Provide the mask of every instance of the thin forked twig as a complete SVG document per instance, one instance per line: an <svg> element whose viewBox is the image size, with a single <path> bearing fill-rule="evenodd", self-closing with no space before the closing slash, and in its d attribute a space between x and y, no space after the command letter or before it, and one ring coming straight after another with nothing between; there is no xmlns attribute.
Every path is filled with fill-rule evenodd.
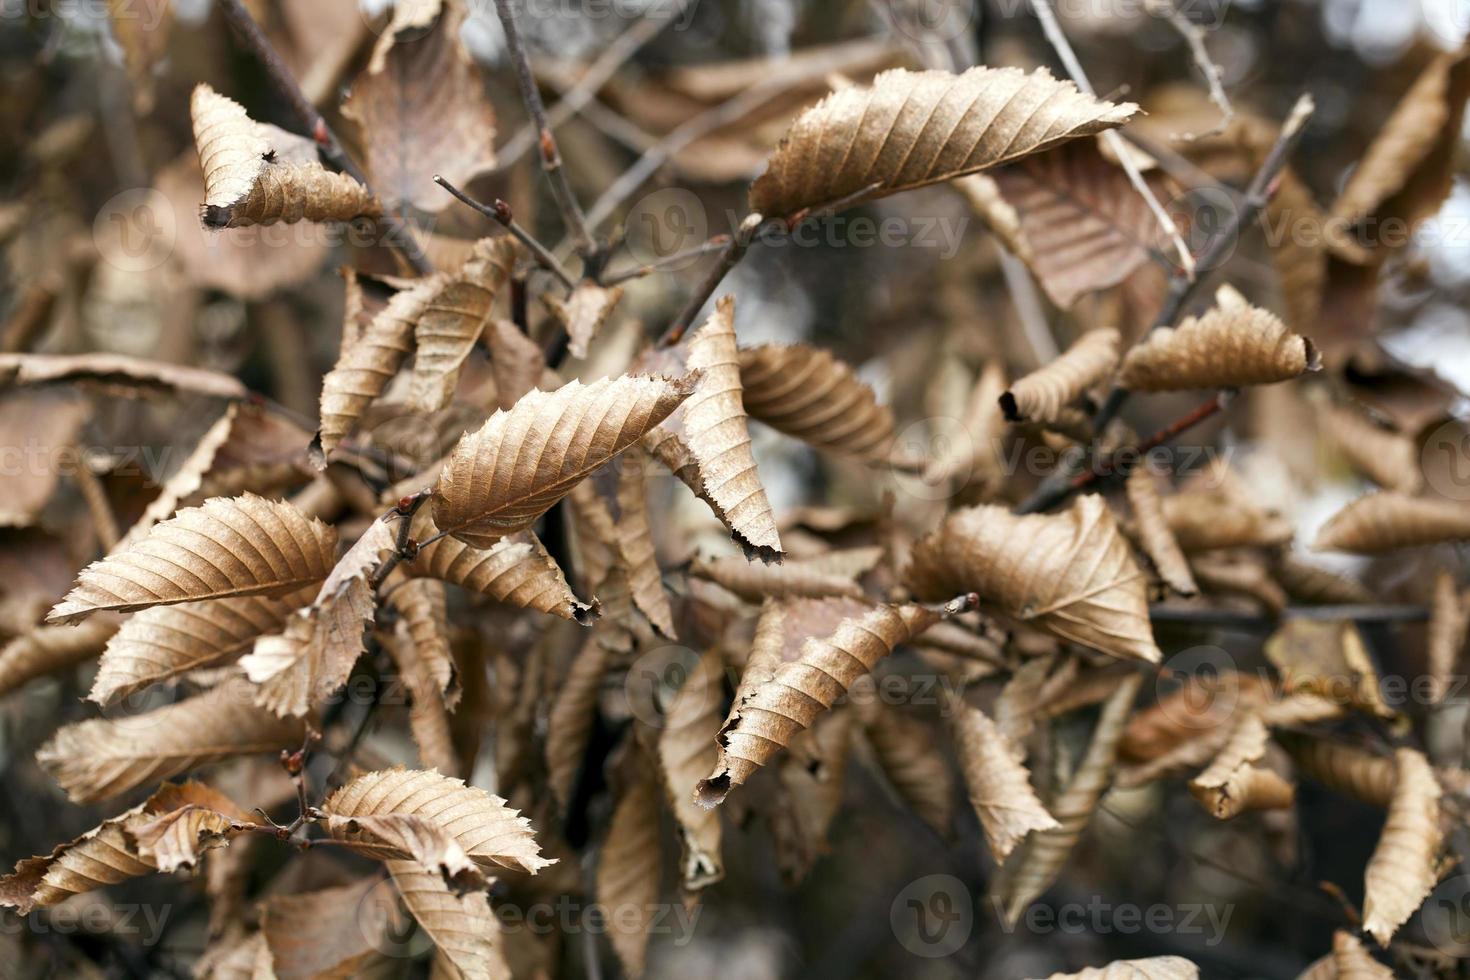
<svg viewBox="0 0 1470 980"><path fill-rule="evenodd" d="M718 234L699 244L670 254L645 264L605 274L602 278L602 285L609 287L658 272L664 271L670 267L726 248L732 237L726 234Z"/></svg>
<svg viewBox="0 0 1470 980"><path fill-rule="evenodd" d="M1180 266L1189 277L1193 279L1195 267L1193 256L1174 223L1145 181L1132 159L1130 151L1116 131L1106 130L1103 135L1136 191L1142 196L1161 229L1169 236L1179 258ZM1033 8L1051 45L1058 55L1073 81L1085 92L1096 97L1095 91L1056 18L1050 0L1031 0Z"/></svg>
<svg viewBox="0 0 1470 980"><path fill-rule="evenodd" d="M491 205L486 205L461 190L437 173L433 179L440 186L461 202L500 224L529 250L541 266L551 273L569 290L575 287L570 276L545 246L516 221L509 205L499 198Z"/></svg>
<svg viewBox="0 0 1470 980"><path fill-rule="evenodd" d="M1210 99L1221 110L1221 120L1211 129L1199 134L1180 134L1177 138L1182 141L1190 141L1219 134L1229 127L1234 118L1235 113L1222 84L1223 73L1220 67L1210 56L1204 42L1205 31L1181 12L1172 0L1147 0L1146 5L1149 12L1166 20L1181 36L1189 46L1193 60L1205 78Z"/></svg>

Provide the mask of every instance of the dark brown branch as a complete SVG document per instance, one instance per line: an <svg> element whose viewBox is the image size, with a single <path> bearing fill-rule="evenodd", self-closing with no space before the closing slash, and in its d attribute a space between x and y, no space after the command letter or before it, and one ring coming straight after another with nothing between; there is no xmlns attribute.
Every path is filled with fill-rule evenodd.
<svg viewBox="0 0 1470 980"><path fill-rule="evenodd" d="M570 276L550 252L522 226L516 221L509 204L497 198L493 205L487 205L470 196L439 175L434 175L434 181L461 202L497 222L530 251L540 265L552 274L569 290L575 287Z"/></svg>
<svg viewBox="0 0 1470 980"><path fill-rule="evenodd" d="M365 174L346 153L325 120L306 96L278 53L240 0L219 0L221 13L240 39L262 64L275 87L287 103L303 129L315 141L320 155L329 165L353 178L371 191L371 186ZM427 275L433 272L432 265L396 209L385 207L377 221L387 233L387 245L401 253L418 275Z"/></svg>
<svg viewBox="0 0 1470 980"><path fill-rule="evenodd" d="M719 234L695 246L675 252L649 263L615 272L611 272L603 276L602 285L612 286L661 271L669 267L707 254L725 249L731 242L731 235Z"/></svg>
<svg viewBox="0 0 1470 980"><path fill-rule="evenodd" d="M761 226L764 218L758 213L752 213L743 220L740 227L725 246L716 265L710 269L705 278L660 338L656 346L665 347L672 346L680 341L695 318L729 272L743 257Z"/></svg>

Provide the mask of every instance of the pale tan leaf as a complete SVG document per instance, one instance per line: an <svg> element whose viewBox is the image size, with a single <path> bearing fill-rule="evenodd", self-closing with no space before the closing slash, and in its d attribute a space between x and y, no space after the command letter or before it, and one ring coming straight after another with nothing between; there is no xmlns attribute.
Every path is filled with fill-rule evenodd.
<svg viewBox="0 0 1470 980"><path fill-rule="evenodd" d="M1291 552L1283 550L1273 561L1272 572L1277 581L1283 586L1292 599L1308 604L1345 605L1372 603L1376 598L1361 583L1295 557Z"/></svg>
<svg viewBox="0 0 1470 980"><path fill-rule="evenodd" d="M853 731L856 724L855 712L840 707L819 717L810 729L799 732L791 741L788 752L775 764L780 791L772 801L762 801L771 812L769 818L776 851L776 862L785 883L793 889L801 884L821 856L829 852L830 829L842 805Z"/></svg>
<svg viewBox="0 0 1470 980"><path fill-rule="evenodd" d="M1085 969L1078 973L1066 974L1052 974L1047 980L1197 980L1200 975L1199 968L1189 960L1176 956L1162 956L1145 959L1115 961L1103 967Z"/></svg>
<svg viewBox="0 0 1470 980"><path fill-rule="evenodd" d="M219 791L198 782L190 781L181 785L165 784L148 799L142 810L123 824L124 832L140 859L153 865L161 872L170 873L182 868L194 868L206 848L225 842L233 826L253 821L248 813Z"/></svg>
<svg viewBox="0 0 1470 980"><path fill-rule="evenodd" d="M1348 461L1353 468L1386 489L1412 494L1421 490L1423 479L1418 447L1412 438L1377 422L1372 418L1346 406L1328 405L1318 416L1325 436Z"/></svg>
<svg viewBox="0 0 1470 980"><path fill-rule="evenodd" d="M627 376L583 385L576 380L553 392L529 391L511 410L497 412L477 431L464 435L439 477L433 501L433 521L442 530L476 547L488 547L499 539L525 529L593 471L628 448L673 411L690 394L691 382Z"/></svg>
<svg viewBox="0 0 1470 980"><path fill-rule="evenodd" d="M84 568L71 592L47 616L48 623L76 622L99 610L133 611L181 602L248 595L282 595L325 578L335 560L336 530L299 512L292 505L247 494L237 498L213 498L197 508L188 508L154 527L136 543Z"/></svg>
<svg viewBox="0 0 1470 980"><path fill-rule="evenodd" d="M648 939L657 905L661 867L659 833L660 789L651 761L639 750L623 769L627 780L619 795L598 858L595 889L597 900L607 911L608 938L628 978L639 978L644 972Z"/></svg>
<svg viewBox="0 0 1470 980"><path fill-rule="evenodd" d="M817 448L871 462L888 460L895 440L895 419L889 407L879 405L872 389L847 365L822 348L801 344L787 346L765 345L739 350L743 406L749 416Z"/></svg>
<svg viewBox="0 0 1470 980"><path fill-rule="evenodd" d="M527 392L541 385L548 374L544 353L541 347L524 333L512 322L492 316L483 337L490 354L490 370L495 381L496 406L507 411Z"/></svg>
<svg viewBox="0 0 1470 980"><path fill-rule="evenodd" d="M1320 551L1342 551L1373 555L1401 549L1454 541L1470 540L1470 504L1440 499L1414 497L1391 491L1379 491L1355 500L1340 510L1322 527L1312 547Z"/></svg>
<svg viewBox="0 0 1470 980"><path fill-rule="evenodd" d="M7 386L23 386L73 383L91 386L124 394L193 394L232 400L247 398L250 391L233 376L217 371L119 354L96 352L78 355L0 353L0 384Z"/></svg>
<svg viewBox="0 0 1470 980"><path fill-rule="evenodd" d="M145 116L153 109L155 100L154 73L165 60L174 17L170 4L165 0L143 0L137 3L126 0L108 0L106 6L113 34L123 52L123 61L132 89L132 108L140 117Z"/></svg>
<svg viewBox="0 0 1470 980"><path fill-rule="evenodd" d="M683 343L650 359L661 368L671 359L679 370L699 371L692 396L667 419L643 439L648 449L706 503L747 553L768 562L780 558L781 546L772 508L756 468L746 419L739 352L736 346L733 296L719 298L714 314Z"/></svg>
<svg viewBox="0 0 1470 980"><path fill-rule="evenodd" d="M206 227L219 228L301 221L345 221L361 216L377 216L382 206L365 187L349 176L329 171L317 161L315 143L251 120L242 106L202 83L196 86L190 99L190 112L205 183L205 199L201 214Z"/></svg>
<svg viewBox="0 0 1470 980"><path fill-rule="evenodd" d="M367 169L373 185L389 207L405 202L425 212L441 211L449 199L433 180L439 174L460 187L495 165L496 117L478 73L459 37L464 18L457 5L451 4L419 23L395 24L381 36L368 68L357 76L342 107L343 114L358 124L362 132ZM426 5L417 3L398 6L423 11Z"/></svg>
<svg viewBox="0 0 1470 980"><path fill-rule="evenodd" d="M737 557L696 557L690 565L690 574L715 583L747 601L758 602L768 597L785 598L862 597L863 590L856 580L877 566L883 556L883 548L874 546L833 551L803 559L789 558L778 565L758 563Z"/></svg>
<svg viewBox="0 0 1470 980"><path fill-rule="evenodd" d="M564 806L570 802L596 716L599 693L610 662L610 650L595 637L588 637L572 661L567 675L558 687L549 711L546 756L550 787L557 802Z"/></svg>
<svg viewBox="0 0 1470 980"><path fill-rule="evenodd" d="M1306 693L1386 718L1395 714L1385 703L1379 688L1378 674L1357 626L1349 621L1321 621L1299 618L1287 621L1264 644L1266 658L1281 672L1284 691L1288 694Z"/></svg>
<svg viewBox="0 0 1470 980"><path fill-rule="evenodd" d="M991 888L1004 922L1011 925L1055 881L1111 780L1116 758L1117 747L1143 676L1135 673L1122 682L1104 705L1087 750L1074 774L1050 809L1059 826L1055 829L1034 830L1004 864Z"/></svg>
<svg viewBox="0 0 1470 980"><path fill-rule="evenodd" d="M1015 207L1003 194L996 178L990 174L973 174L955 179L950 184L964 196L973 211L1009 252L1029 265L1036 256L1029 241L1022 230L1020 216Z"/></svg>
<svg viewBox="0 0 1470 980"><path fill-rule="evenodd" d="M568 353L574 358L582 359L587 356L588 346L601 330L622 297L623 287L604 288L586 279L576 284L565 301L549 293L541 294L542 302L568 335Z"/></svg>
<svg viewBox="0 0 1470 980"><path fill-rule="evenodd" d="M28 464L17 462L6 466L0 473L0 527L26 527L34 524L56 491L61 473L60 467L34 461L50 459L70 450L91 413L86 400L65 393L45 391L6 391L0 399L0 430L7 444L20 452L22 447L32 461Z"/></svg>
<svg viewBox="0 0 1470 980"><path fill-rule="evenodd" d="M1289 543L1294 534L1291 524L1278 514L1260 509L1224 489L1184 490L1164 497L1161 502L1167 528L1184 551L1193 552L1225 548L1274 546Z"/></svg>
<svg viewBox="0 0 1470 980"><path fill-rule="evenodd" d="M409 567L410 572L437 578L512 606L531 609L588 625L597 618L597 605L582 603L570 589L562 571L532 532L524 531L497 541L488 549L476 548L447 536L424 548Z"/></svg>
<svg viewBox="0 0 1470 980"><path fill-rule="evenodd" d="M421 662L424 674L430 683L424 690L432 693L447 706L453 708L461 695L453 653L448 642L449 626L445 590L441 582L430 579L409 579L394 586L387 594L388 602L401 616L414 649L415 659Z"/></svg>
<svg viewBox="0 0 1470 980"><path fill-rule="evenodd" d="M172 516L182 501L199 490L219 451L228 440L243 403L230 403L223 415L201 436L194 449L179 468L165 482L159 493L112 551L128 548L140 540L154 526Z"/></svg>
<svg viewBox="0 0 1470 980"><path fill-rule="evenodd" d="M78 626L39 625L7 642L0 650L0 695L13 691L35 678L86 662L100 653L120 627L121 619L110 615L101 615Z"/></svg>
<svg viewBox="0 0 1470 980"><path fill-rule="evenodd" d="M991 852L998 863L1004 863L1015 847L1034 831L1061 829L1036 795L1019 751L984 712L965 702L958 702L951 722L955 745L971 803L980 821Z"/></svg>
<svg viewBox="0 0 1470 980"><path fill-rule="evenodd" d="M401 937L404 916L396 900L385 902L387 886L380 877L369 876L351 884L298 894L269 896L262 904L260 929L267 947L271 972L277 980L347 980L354 977L376 976L387 961L396 937Z"/></svg>
<svg viewBox="0 0 1470 980"><path fill-rule="evenodd" d="M929 598L973 591L998 612L1068 640L1118 657L1158 662L1162 656L1154 642L1147 609L1146 582L1112 516L1100 497L1090 495L1079 498L1062 514L1015 516L1003 507L988 505L952 512L937 530L916 543L905 577L917 596Z"/></svg>
<svg viewBox="0 0 1470 980"><path fill-rule="evenodd" d="M694 801L694 787L717 763L716 736L723 720L724 692L724 661L718 650L710 650L699 659L670 703L656 746L663 783L677 826L682 847L680 878L684 890L694 892L722 880L724 873L721 845L722 830L719 813L699 806Z"/></svg>
<svg viewBox="0 0 1470 980"><path fill-rule="evenodd" d="M304 715L346 683L354 665L364 650L364 633L376 610L376 596L370 580L386 554L396 549L394 528L384 519L375 520L331 570L311 604L289 616L282 632L257 639L251 652L238 662L250 681L258 685L257 703L279 715Z"/></svg>
<svg viewBox="0 0 1470 980"><path fill-rule="evenodd" d="M493 301L509 278L518 253L518 246L513 238L505 236L478 240L465 263L441 281L418 314L414 328L415 355L411 378L409 403L423 413L436 412L447 406L452 399L463 364L489 322Z"/></svg>
<svg viewBox="0 0 1470 980"><path fill-rule="evenodd" d="M943 837L948 838L952 832L955 786L950 768L945 757L935 751L935 732L932 727L876 699L874 709L864 731L877 762L898 796L927 824Z"/></svg>
<svg viewBox="0 0 1470 980"><path fill-rule="evenodd" d="M1395 972L1372 957L1360 939L1345 930L1337 930L1334 934L1332 958L1335 980L1393 980Z"/></svg>
<svg viewBox="0 0 1470 980"><path fill-rule="evenodd" d="M1189 782L1189 789L1205 809L1218 819L1228 819L1248 810L1289 808L1294 802L1294 787L1275 772L1253 765L1265 756L1269 740L1269 732L1258 714L1250 713L1243 716L1220 752L1206 769Z"/></svg>
<svg viewBox="0 0 1470 980"><path fill-rule="evenodd" d="M500 867L533 874L553 862L542 857L529 822L498 797L437 772L396 768L363 774L334 793L320 807L328 817L353 818L396 816L420 817L446 832L482 870L492 871ZM391 846L394 857L412 857L404 847ZM340 838L339 828L332 833Z"/></svg>
<svg viewBox="0 0 1470 980"><path fill-rule="evenodd" d="M1394 759L1376 755L1328 738L1282 736L1283 742L1300 771L1333 790L1374 806L1387 807L1392 797L1396 776Z"/></svg>
<svg viewBox="0 0 1470 980"><path fill-rule="evenodd" d="M1083 94L1069 81L1057 81L1043 68L1028 74L1017 69L976 67L958 75L947 72L893 70L876 75L870 88L850 87L834 93L804 113L794 122L750 193L750 208L770 217L784 217L837 204L851 204L962 176L1126 123L1137 108L1131 104L1113 105Z"/></svg>
<svg viewBox="0 0 1470 980"><path fill-rule="evenodd" d="M1453 574L1441 569L1436 577L1426 644L1427 674L1430 682L1429 699L1432 704L1437 704L1449 693L1455 680L1470 623L1470 603L1457 587ZM0 664L5 658L0 653Z"/></svg>
<svg viewBox="0 0 1470 980"><path fill-rule="evenodd" d="M1437 881L1436 866L1442 841L1440 818L1441 787L1424 756L1413 749L1401 748L1395 754L1397 774L1386 823L1365 874L1363 916L1364 930L1386 946L1396 931L1421 905Z"/></svg>
<svg viewBox="0 0 1470 980"><path fill-rule="evenodd" d="M986 363L971 393L962 420L963 438L945 440L938 455L927 463L922 477L928 486L945 486L957 480L978 484L987 490L1001 482L1004 474L999 449L1005 433L1005 417L998 400L1007 387L1004 364L997 358Z"/></svg>
<svg viewBox="0 0 1470 980"><path fill-rule="evenodd" d="M326 828L333 838L343 842L355 852L380 860L411 859L424 868L437 872L449 888L457 894L473 890L485 890L489 885L481 871L448 828L453 823L438 817L433 819L413 813L388 812L377 815L345 816L329 812L324 819Z"/></svg>
<svg viewBox="0 0 1470 980"><path fill-rule="evenodd" d="M1061 356L1017 381L1000 398L1000 404L1007 419L1011 421L1029 420L1044 424L1057 422L1063 419L1064 409L1110 375L1117 363L1120 338L1118 331L1108 328L1087 331Z"/></svg>
<svg viewBox="0 0 1470 980"><path fill-rule="evenodd" d="M442 585L431 580L415 579L402 583L389 594L396 607L413 585L426 586L439 590L440 602L427 601L427 608L437 607L438 622L406 614L396 623L393 635L380 637L396 667L409 697L409 726L422 765L450 775L461 775L462 770L454 745L445 693L451 689L456 701L460 692L453 674L453 663L447 640L447 626L443 621Z"/></svg>
<svg viewBox="0 0 1470 980"><path fill-rule="evenodd" d="M1126 494L1136 522L1138 537L1146 554L1166 585L1180 595L1191 596L1197 593L1198 589L1187 562L1173 533L1166 520L1155 477L1147 466L1138 466L1129 475L1126 482Z"/></svg>
<svg viewBox="0 0 1470 980"><path fill-rule="evenodd" d="M292 612L310 602L317 589L313 585L280 597L246 596L150 608L129 618L107 643L88 699L105 706L158 682L178 678L196 669L230 663L249 650L257 638L281 630Z"/></svg>
<svg viewBox="0 0 1470 980"><path fill-rule="evenodd" d="M441 876L411 860L388 860L385 865L409 912L434 942L439 954L466 980L510 980L510 973L501 953L500 925L485 896L477 892L455 895L444 883Z"/></svg>
<svg viewBox="0 0 1470 980"><path fill-rule="evenodd" d="M1208 388L1234 388L1284 381L1321 368L1321 357L1310 340L1291 332L1278 317L1266 310L1251 305L1228 285L1217 292L1215 307L1200 317L1188 317L1175 328L1156 329L1127 353L1118 375L1121 387L1138 391L1163 391Z"/></svg>
<svg viewBox="0 0 1470 980"><path fill-rule="evenodd" d="M941 610L915 604L873 606L862 614L842 621L828 637L807 639L795 660L781 662L760 686L748 690L744 679L734 705L719 733L719 761L708 777L699 782L695 797L705 808L720 804L732 788L740 785L840 698L857 679L870 672L879 659L945 617L966 610L966 600L955 600Z"/></svg>

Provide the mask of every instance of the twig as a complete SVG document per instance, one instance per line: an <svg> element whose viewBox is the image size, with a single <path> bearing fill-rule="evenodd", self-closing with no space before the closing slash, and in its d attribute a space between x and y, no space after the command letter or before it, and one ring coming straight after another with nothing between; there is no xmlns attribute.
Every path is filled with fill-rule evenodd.
<svg viewBox="0 0 1470 980"><path fill-rule="evenodd" d="M371 190L367 177L345 152L325 120L306 96L278 53L240 0L219 0L221 13L245 45L263 65L276 88L286 101L299 123L315 142L321 156L336 169L347 174ZM400 252L419 275L429 275L434 269L411 231L394 208L384 207L379 223L388 233L387 244Z"/></svg>
<svg viewBox="0 0 1470 980"><path fill-rule="evenodd" d="M1198 134L1183 133L1177 138L1183 141L1190 141L1219 134L1229 127L1234 118L1235 113L1222 85L1223 72L1217 63L1212 60L1204 44L1205 32L1201 27L1191 21L1177 8L1172 0L1146 0L1146 7L1149 12L1166 20L1183 37L1190 49L1194 62L1206 79L1210 99L1221 111L1221 119L1211 130Z"/></svg>
<svg viewBox="0 0 1470 980"><path fill-rule="evenodd" d="M372 577L371 584L375 592L402 561L414 559L421 549L420 545L412 541L410 537L413 516L432 496L432 489L425 489L401 498L392 510L379 519L384 520L396 516L400 521L395 544L395 551L384 560Z"/></svg>
<svg viewBox="0 0 1470 980"><path fill-rule="evenodd" d="M493 205L486 205L465 193L437 173L432 180L461 202L500 224L529 250L541 266L550 272L569 290L575 287L573 280L551 253L521 225L515 221L510 205L497 198Z"/></svg>
<svg viewBox="0 0 1470 980"><path fill-rule="evenodd" d="M1059 353L1056 342L1047 322L1046 315L1033 279L1027 271L1023 262L1009 251L996 236L995 241L1002 275L1016 309L1026 338L1032 350L1038 367L1055 360Z"/></svg>
<svg viewBox="0 0 1470 980"><path fill-rule="evenodd" d="M634 279L641 278L653 273L662 271L667 267L723 249L731 242L731 235L719 234L695 246L662 257L652 262L613 273L605 274L602 279L602 285L610 287Z"/></svg>
<svg viewBox="0 0 1470 980"><path fill-rule="evenodd" d="M120 539L119 529L105 489L86 461L84 454L79 453L74 479L93 520L94 528L103 552L111 552Z"/></svg>
<svg viewBox="0 0 1470 980"><path fill-rule="evenodd" d="M579 254L585 261L594 258L597 247L565 173L553 132L549 124L524 43L519 33L512 0L495 0L497 13L503 28L508 50L515 67L518 83L537 135L542 166L549 180L554 197Z"/></svg>
<svg viewBox="0 0 1470 980"><path fill-rule="evenodd" d="M1106 130L1103 135L1133 186L1145 201L1161 229L1170 237L1184 273L1192 279L1195 271L1194 258L1175 225L1143 178L1122 139L1114 130ZM1046 36L1073 80L1081 90L1096 97L1096 93L1057 20L1050 0L1030 0Z"/></svg>
<svg viewBox="0 0 1470 980"><path fill-rule="evenodd" d="M679 342L696 316L729 272L741 260L765 219L758 213L750 213L742 222L735 235L730 238L720 256L719 262L712 268L658 341L657 347L670 347Z"/></svg>

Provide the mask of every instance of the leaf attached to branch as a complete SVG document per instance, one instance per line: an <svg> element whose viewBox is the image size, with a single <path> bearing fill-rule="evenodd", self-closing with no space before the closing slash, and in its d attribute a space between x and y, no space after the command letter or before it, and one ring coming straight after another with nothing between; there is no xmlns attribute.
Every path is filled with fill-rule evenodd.
<svg viewBox="0 0 1470 980"><path fill-rule="evenodd" d="M1063 410L1108 376L1117 364L1120 336L1117 330L1106 328L1088 331L1060 357L1015 382L1000 398L1000 403L1008 421L1028 420L1046 424L1063 420Z"/></svg>

